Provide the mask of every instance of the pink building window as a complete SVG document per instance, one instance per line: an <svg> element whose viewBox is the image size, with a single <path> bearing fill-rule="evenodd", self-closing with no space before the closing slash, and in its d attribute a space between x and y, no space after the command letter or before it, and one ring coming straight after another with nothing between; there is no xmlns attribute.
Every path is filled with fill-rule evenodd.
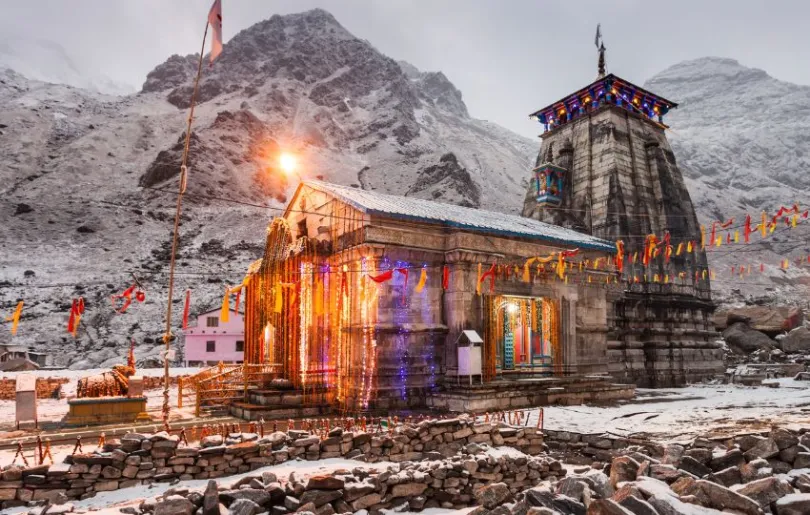
<svg viewBox="0 0 810 515"><path fill-rule="evenodd" d="M219 323L219 318L214 316L215 317L207 317L206 324L207 327L218 327Z"/></svg>
<svg viewBox="0 0 810 515"><path fill-rule="evenodd" d="M208 353L212 353L216 352L216 342L214 341L207 341L206 344L206 352Z"/></svg>

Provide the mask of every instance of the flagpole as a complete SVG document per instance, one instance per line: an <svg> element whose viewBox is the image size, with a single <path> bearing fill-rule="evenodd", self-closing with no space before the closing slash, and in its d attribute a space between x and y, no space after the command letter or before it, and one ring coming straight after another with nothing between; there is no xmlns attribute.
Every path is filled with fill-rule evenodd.
<svg viewBox="0 0 810 515"><path fill-rule="evenodd" d="M177 245L182 202L182 198L186 188L187 174L187 163L190 145L191 131L196 98L201 74L206 39L210 21L206 20L205 30L200 53L197 73L191 98L190 107L180 170L180 176L174 226L171 255L165 332L163 338L165 344L164 365L164 381L163 404L162 409L164 426L168 431L169 411L169 385L170 381L169 366L169 354L172 337L172 306Z"/></svg>

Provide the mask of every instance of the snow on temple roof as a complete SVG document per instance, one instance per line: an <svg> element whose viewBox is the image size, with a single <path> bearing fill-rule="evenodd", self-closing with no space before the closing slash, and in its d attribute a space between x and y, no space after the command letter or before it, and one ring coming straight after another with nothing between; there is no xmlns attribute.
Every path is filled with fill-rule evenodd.
<svg viewBox="0 0 810 515"><path fill-rule="evenodd" d="M616 250L614 244L592 236L525 217L494 212L414 198L391 195L313 180L302 183L299 187L305 186L332 195L365 213L381 215L410 220L433 222L457 228L493 233L503 235L543 240L575 246L611 252Z"/></svg>

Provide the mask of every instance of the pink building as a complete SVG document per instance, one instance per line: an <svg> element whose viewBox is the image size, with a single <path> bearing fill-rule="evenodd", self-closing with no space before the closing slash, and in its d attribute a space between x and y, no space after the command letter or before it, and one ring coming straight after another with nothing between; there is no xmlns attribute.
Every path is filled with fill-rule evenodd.
<svg viewBox="0 0 810 515"><path fill-rule="evenodd" d="M215 309L197 316L195 325L184 331L184 354L186 366L211 366L220 363L242 363L244 348L244 328L243 315L235 311L230 311L229 322L223 323L220 318L220 309Z"/></svg>

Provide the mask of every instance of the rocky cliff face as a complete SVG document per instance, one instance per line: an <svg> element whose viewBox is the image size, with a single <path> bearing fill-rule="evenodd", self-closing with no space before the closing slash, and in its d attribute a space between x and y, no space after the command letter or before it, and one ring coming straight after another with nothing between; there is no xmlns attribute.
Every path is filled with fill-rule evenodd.
<svg viewBox="0 0 810 515"><path fill-rule="evenodd" d="M278 213L298 178L285 177L276 166L281 149L299 154L301 175L392 193L517 213L535 144L490 122L470 118L460 93L441 72L423 72L382 55L367 42L353 37L328 12L316 10L299 14L272 17L235 35L212 68L204 68L191 142L190 171L179 249L177 291L192 290L193 312L218 306L226 283L239 283L249 262L259 257L267 222ZM149 73L140 94L118 98L63 85L40 83L8 70L0 71L0 190L4 199L0 204L0 313L7 314L20 298L26 302L20 329L13 342L51 351L73 366L106 365L123 359L130 338L137 339L139 359L157 355L164 317L171 232L183 136L197 56L173 56ZM133 272L146 287L146 302L134 303L125 315L114 314L109 296L130 286ZM64 331L71 299L84 296L88 308L76 341ZM177 294L174 319L177 324L182 304ZM8 331L1 331L0 342L10 341Z"/></svg>
<svg viewBox="0 0 810 515"><path fill-rule="evenodd" d="M714 221L735 217L735 227L741 227L745 213L757 214L763 209L772 214L782 206L800 205L803 210L810 208L810 176L806 173L810 165L810 87L787 83L771 77L764 71L745 67L733 59L703 58L674 65L655 76L644 85L651 90L681 104L667 116L668 137L702 223L709 225ZM810 254L807 238L810 233L810 222L805 221L792 231L783 225L764 241L756 235L748 246L732 246L709 249L708 258L718 277L711 284L718 300L737 303L745 299L761 302L789 302L806 295L810 276L794 265L795 259ZM740 265L752 266L756 271L742 278L730 275L732 265L738 273ZM778 265L782 257L791 257L792 268L786 271L779 270ZM761 262L768 263L764 274L758 273Z"/></svg>

